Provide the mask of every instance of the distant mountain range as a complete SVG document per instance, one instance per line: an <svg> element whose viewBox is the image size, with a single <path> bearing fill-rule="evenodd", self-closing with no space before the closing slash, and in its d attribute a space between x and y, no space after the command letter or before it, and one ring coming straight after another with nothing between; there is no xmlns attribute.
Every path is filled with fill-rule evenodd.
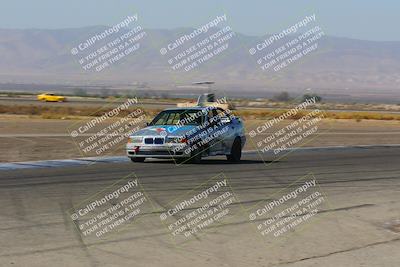
<svg viewBox="0 0 400 267"><path fill-rule="evenodd" d="M112 66L100 72L84 71L71 53L71 49L84 40L108 28L97 26L84 28L51 30L33 29L18 30L14 29L0 29L0 83L14 82L67 83L87 84L94 83L115 83L124 84L142 82L159 86L163 84L183 84L201 80L213 80L225 87L243 90L255 90L285 88L291 89L302 88L319 88L327 93L343 93L347 90L364 92L372 94L379 92L400 92L400 42L376 42L326 36L319 41L317 51L313 52L279 72L262 71L247 50L268 37L264 36L256 37L236 33L235 37L229 40L229 48L216 58L207 62L197 70L186 73L172 70L167 61L168 58L160 54L159 49L191 29L160 30L154 29L146 29L146 36L140 43L140 49L122 59ZM187 44L194 44L199 40L193 39Z"/></svg>

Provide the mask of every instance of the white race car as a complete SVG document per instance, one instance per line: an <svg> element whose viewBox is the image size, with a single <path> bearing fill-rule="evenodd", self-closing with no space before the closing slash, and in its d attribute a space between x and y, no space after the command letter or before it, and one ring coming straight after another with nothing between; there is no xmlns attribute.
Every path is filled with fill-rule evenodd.
<svg viewBox="0 0 400 267"><path fill-rule="evenodd" d="M147 127L136 132L130 136L126 148L127 156L134 162L142 162L147 158L171 158L182 161L189 161L193 163L199 163L202 157L218 155L226 155L227 159L232 162L236 162L240 161L243 147L246 141L245 133L243 123L239 118L232 115L229 110L210 106L212 107L200 107L178 108L167 109L159 113Z"/></svg>

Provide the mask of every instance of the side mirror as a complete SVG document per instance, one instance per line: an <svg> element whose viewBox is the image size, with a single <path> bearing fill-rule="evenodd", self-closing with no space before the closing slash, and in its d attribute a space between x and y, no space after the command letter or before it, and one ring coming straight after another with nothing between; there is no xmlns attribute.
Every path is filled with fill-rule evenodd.
<svg viewBox="0 0 400 267"><path fill-rule="evenodd" d="M228 123L232 122L231 121L229 117L221 117L221 122L225 124Z"/></svg>

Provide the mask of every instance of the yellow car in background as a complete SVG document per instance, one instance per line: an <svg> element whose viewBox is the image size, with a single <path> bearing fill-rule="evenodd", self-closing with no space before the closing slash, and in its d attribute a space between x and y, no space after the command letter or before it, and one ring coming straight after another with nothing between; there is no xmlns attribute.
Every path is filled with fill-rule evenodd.
<svg viewBox="0 0 400 267"><path fill-rule="evenodd" d="M40 101L51 102L64 102L66 101L66 97L53 94L54 93L45 93L37 95L37 99Z"/></svg>

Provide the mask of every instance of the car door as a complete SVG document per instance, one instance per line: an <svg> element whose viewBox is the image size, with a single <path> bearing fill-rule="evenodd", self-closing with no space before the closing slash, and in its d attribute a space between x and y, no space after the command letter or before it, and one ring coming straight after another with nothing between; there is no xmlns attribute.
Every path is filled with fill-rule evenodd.
<svg viewBox="0 0 400 267"><path fill-rule="evenodd" d="M236 136L237 128L237 126L230 115L226 111L221 108L216 108L216 112L221 122L220 123L221 127L220 125L221 130L223 133L221 137L222 141L223 148L225 152L230 152L233 142Z"/></svg>
<svg viewBox="0 0 400 267"><path fill-rule="evenodd" d="M219 117L216 109L210 109L208 113L209 124L207 129L208 135L211 141L209 142L210 152L214 154L220 154L224 152L225 148L224 140L225 136L225 135L222 131L223 126L221 123L220 115Z"/></svg>

